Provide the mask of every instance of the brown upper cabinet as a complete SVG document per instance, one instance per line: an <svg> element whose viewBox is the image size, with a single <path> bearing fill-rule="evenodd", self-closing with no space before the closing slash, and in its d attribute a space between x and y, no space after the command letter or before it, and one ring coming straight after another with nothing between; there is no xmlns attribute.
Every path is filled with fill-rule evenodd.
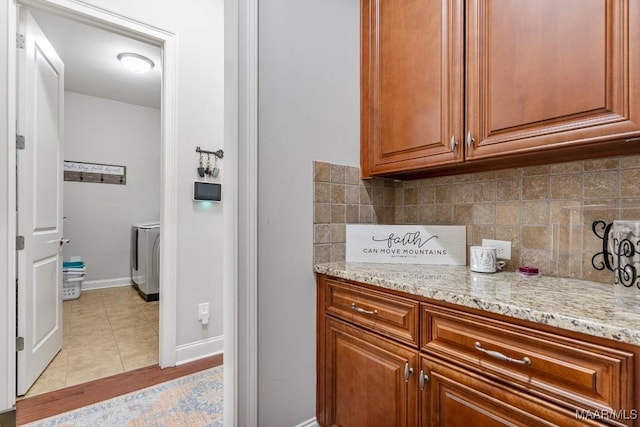
<svg viewBox="0 0 640 427"><path fill-rule="evenodd" d="M634 0L361 0L361 163L363 176L388 176L411 178L634 153L640 151L640 2Z"/></svg>

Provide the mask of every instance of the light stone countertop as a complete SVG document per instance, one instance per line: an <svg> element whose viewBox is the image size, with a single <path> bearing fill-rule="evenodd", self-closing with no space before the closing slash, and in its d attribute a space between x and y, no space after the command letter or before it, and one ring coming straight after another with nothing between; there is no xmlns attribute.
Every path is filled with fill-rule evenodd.
<svg viewBox="0 0 640 427"><path fill-rule="evenodd" d="M514 272L499 272L491 274L471 272L467 266L411 265L396 264L350 263L320 263L314 266L314 272L360 282L423 297L520 319L626 343L640 345L640 309L614 302L614 286L588 281L554 277L536 276L526 277Z"/></svg>

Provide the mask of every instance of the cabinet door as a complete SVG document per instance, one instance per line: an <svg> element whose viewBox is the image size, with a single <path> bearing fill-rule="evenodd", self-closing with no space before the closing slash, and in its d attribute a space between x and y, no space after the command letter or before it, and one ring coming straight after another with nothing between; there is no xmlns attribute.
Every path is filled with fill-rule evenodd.
<svg viewBox="0 0 640 427"><path fill-rule="evenodd" d="M468 160L515 153L526 153L579 144L588 150L589 144L605 140L626 139L638 135L640 130L640 3L636 0L491 0L469 0L467 12L467 129L473 139L465 154Z"/></svg>
<svg viewBox="0 0 640 427"><path fill-rule="evenodd" d="M575 411L567 410L495 382L486 379L462 368L434 359L423 357L421 361L421 370L418 376L427 375L420 383L420 425L424 427L467 427L471 424L475 427L534 426L548 426L552 425L567 426L601 425L588 420L577 420Z"/></svg>
<svg viewBox="0 0 640 427"><path fill-rule="evenodd" d="M463 160L461 139L463 135L463 9L462 0L361 0L361 164L364 177L459 162Z"/></svg>
<svg viewBox="0 0 640 427"><path fill-rule="evenodd" d="M334 319L326 319L326 355L326 391L325 426L360 427L375 426L396 427L416 425L417 409L417 384L415 371L417 367L417 352Z"/></svg>

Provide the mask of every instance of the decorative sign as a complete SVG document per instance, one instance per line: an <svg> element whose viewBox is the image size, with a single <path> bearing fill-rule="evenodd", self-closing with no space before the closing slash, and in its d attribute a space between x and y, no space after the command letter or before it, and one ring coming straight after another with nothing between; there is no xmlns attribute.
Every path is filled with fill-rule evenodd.
<svg viewBox="0 0 640 427"><path fill-rule="evenodd" d="M115 184L126 185L126 166L121 166L104 164L90 163L71 161L64 161L64 181L100 183Z"/></svg>
<svg viewBox="0 0 640 427"><path fill-rule="evenodd" d="M406 225L381 225L347 224L346 229L346 262L357 262L444 265L466 265L466 226Z"/></svg>

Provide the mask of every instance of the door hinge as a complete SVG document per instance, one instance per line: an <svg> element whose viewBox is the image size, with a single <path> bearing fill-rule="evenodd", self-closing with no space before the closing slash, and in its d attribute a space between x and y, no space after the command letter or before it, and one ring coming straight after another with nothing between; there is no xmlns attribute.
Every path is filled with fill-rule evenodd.
<svg viewBox="0 0 640 427"><path fill-rule="evenodd" d="M25 139L24 135L16 135L16 149L21 150L25 149Z"/></svg>
<svg viewBox="0 0 640 427"><path fill-rule="evenodd" d="M24 236L16 236L16 250L24 250L25 248L25 241Z"/></svg>
<svg viewBox="0 0 640 427"><path fill-rule="evenodd" d="M24 349L24 337L16 337L16 351L23 351Z"/></svg>
<svg viewBox="0 0 640 427"><path fill-rule="evenodd" d="M18 33L16 39L16 47L19 49L24 49L26 45L26 39L24 35Z"/></svg>

